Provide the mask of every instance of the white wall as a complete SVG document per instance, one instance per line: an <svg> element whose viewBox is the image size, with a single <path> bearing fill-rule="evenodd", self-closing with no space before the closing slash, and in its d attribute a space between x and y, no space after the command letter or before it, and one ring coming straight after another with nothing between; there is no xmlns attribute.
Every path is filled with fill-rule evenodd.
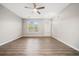
<svg viewBox="0 0 79 59"><path fill-rule="evenodd" d="M54 37L60 41L74 48L79 51L79 4L72 4L68 6L62 13L57 16L57 18L54 18L52 22L52 37Z"/></svg>
<svg viewBox="0 0 79 59"><path fill-rule="evenodd" d="M23 36L51 36L50 32L52 31L50 31L51 29L50 26L51 28L50 21L49 19L42 19L38 18L40 19L36 18L37 19L33 18L35 19L24 19L23 22ZM28 32L27 27L26 27L28 23L27 22L30 21L34 21L38 22L40 27L39 28L39 32Z"/></svg>
<svg viewBox="0 0 79 59"><path fill-rule="evenodd" d="M21 37L22 31L22 22L21 18L17 16L9 10L1 5L0 6L0 45L2 45L6 43L14 40L20 37Z"/></svg>

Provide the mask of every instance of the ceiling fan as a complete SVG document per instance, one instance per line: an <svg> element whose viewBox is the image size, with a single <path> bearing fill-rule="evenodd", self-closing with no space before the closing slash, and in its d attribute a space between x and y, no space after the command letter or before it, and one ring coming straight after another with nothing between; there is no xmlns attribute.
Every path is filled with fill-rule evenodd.
<svg viewBox="0 0 79 59"><path fill-rule="evenodd" d="M31 9L35 12L39 14L41 14L39 10L46 8L42 6L43 7L37 7L36 3L33 3L33 8L25 6L25 8L27 8Z"/></svg>

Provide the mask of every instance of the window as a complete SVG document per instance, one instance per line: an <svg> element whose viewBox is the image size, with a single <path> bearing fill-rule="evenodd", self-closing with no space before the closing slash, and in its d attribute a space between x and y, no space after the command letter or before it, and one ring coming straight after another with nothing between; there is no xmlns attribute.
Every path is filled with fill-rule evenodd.
<svg viewBox="0 0 79 59"><path fill-rule="evenodd" d="M39 28L38 22L32 21L31 20L28 24L29 33L30 32L38 32L39 30L38 26Z"/></svg>

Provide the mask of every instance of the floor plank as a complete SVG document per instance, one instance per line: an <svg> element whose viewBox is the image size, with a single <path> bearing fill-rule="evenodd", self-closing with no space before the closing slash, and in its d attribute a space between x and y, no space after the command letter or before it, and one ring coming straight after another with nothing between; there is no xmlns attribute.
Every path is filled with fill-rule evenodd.
<svg viewBox="0 0 79 59"><path fill-rule="evenodd" d="M32 37L34 38L30 37L32 38L21 38L9 43L2 46L0 46L0 55L3 56L78 56L79 54L79 52L62 43L53 38L44 38L46 37L43 38L39 37L41 38L36 38Z"/></svg>

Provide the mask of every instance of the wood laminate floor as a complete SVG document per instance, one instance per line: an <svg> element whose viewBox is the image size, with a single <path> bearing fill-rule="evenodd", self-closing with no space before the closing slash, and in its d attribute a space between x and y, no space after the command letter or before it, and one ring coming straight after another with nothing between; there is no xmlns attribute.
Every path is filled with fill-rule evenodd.
<svg viewBox="0 0 79 59"><path fill-rule="evenodd" d="M49 38L21 38L19 39L18 39L14 41L9 43L2 46L0 46L0 55L3 56L78 56L79 54L79 52L62 43L56 40L57 39Z"/></svg>

